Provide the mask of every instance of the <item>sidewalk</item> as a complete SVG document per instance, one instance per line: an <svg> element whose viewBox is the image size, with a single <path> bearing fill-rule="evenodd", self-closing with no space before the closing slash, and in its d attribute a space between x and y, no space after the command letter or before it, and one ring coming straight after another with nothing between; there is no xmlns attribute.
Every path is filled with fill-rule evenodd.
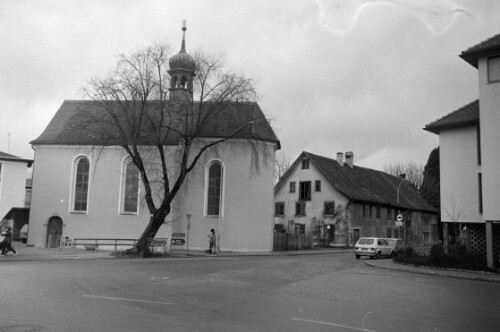
<svg viewBox="0 0 500 332"><path fill-rule="evenodd" d="M0 265L2 262L35 261L42 261L72 259L115 259L111 251L104 250L90 251L83 249L65 248L61 249L57 248L51 248L29 247L19 242L13 242L14 249L18 252L14 257L11 252L0 258ZM390 259L370 260L363 261L366 265L377 268L434 276L500 283L500 274L475 271L430 268L428 267L397 264ZM295 250L276 252L247 253L237 252L223 252L216 255L205 254L205 251L193 250L189 250L189 255L186 249L175 249L171 251L170 256L174 258L205 257L226 257L249 256L289 256L310 255L333 254L352 254L354 260L353 249L333 248L319 248L308 250Z"/></svg>
<svg viewBox="0 0 500 332"><path fill-rule="evenodd" d="M449 278L454 278L478 281L495 282L500 283L500 273L493 273L478 271L474 271L451 269L443 269L420 266L407 265L394 263L392 259L385 259L373 260L365 260L365 264L369 266L383 269L394 270L412 273Z"/></svg>

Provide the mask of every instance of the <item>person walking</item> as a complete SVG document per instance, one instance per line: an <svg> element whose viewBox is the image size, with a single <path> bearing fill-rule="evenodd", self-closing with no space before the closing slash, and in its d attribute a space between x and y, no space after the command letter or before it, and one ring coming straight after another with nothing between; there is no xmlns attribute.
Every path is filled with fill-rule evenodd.
<svg viewBox="0 0 500 332"><path fill-rule="evenodd" d="M4 242L2 250L1 256L5 256L9 251L12 251L14 253L14 257L17 253L12 246L12 230L10 226L8 226L6 231L4 241L2 242Z"/></svg>
<svg viewBox="0 0 500 332"><path fill-rule="evenodd" d="M216 254L216 237L215 230L213 229L211 229L211 234L209 234L209 247L210 245L209 252L211 254Z"/></svg>

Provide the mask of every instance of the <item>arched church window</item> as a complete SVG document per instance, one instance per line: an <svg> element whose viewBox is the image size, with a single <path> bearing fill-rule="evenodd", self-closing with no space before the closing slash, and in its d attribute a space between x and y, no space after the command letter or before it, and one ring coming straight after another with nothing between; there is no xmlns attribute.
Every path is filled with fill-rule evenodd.
<svg viewBox="0 0 500 332"><path fill-rule="evenodd" d="M121 213L128 214L135 214L138 212L139 190L139 185L140 177L139 172L137 168L130 158L125 158L122 169L122 182L121 189L122 187L121 200Z"/></svg>
<svg viewBox="0 0 500 332"><path fill-rule="evenodd" d="M220 161L215 161L210 163L208 168L207 195L207 205L206 203L207 210L206 212L207 216L221 216L222 196L223 182L222 184L223 176L223 167Z"/></svg>
<svg viewBox="0 0 500 332"><path fill-rule="evenodd" d="M74 184L73 207L73 212L86 212L88 207L89 182L90 172L90 163L88 157L82 156L75 159L74 166L75 171Z"/></svg>
<svg viewBox="0 0 500 332"><path fill-rule="evenodd" d="M172 88L176 88L177 86L177 76L174 75L172 78Z"/></svg>

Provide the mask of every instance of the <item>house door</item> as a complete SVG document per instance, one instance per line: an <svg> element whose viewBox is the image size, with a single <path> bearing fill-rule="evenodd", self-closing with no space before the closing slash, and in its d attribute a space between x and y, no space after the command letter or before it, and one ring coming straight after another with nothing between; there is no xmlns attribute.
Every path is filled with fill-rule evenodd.
<svg viewBox="0 0 500 332"><path fill-rule="evenodd" d="M51 217L48 222L47 229L47 234L46 247L49 248L54 248L59 247L60 243L60 239L62 235L62 227L63 223L61 218L57 217Z"/></svg>
<svg viewBox="0 0 500 332"><path fill-rule="evenodd" d="M358 229L353 229L353 234L354 240L353 238L354 244L357 243L358 239L359 241L360 235L360 230Z"/></svg>

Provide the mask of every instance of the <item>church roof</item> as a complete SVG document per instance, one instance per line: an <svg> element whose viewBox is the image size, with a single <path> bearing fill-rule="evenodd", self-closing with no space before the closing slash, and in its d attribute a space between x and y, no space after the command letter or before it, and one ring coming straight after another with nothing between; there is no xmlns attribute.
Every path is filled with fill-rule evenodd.
<svg viewBox="0 0 500 332"><path fill-rule="evenodd" d="M87 100L65 100L46 128L39 137L29 143L34 144L69 145L117 145L121 143L121 139L112 140L110 132L117 131L115 126L107 126L107 133L103 133L102 127L107 113L103 108L103 104L113 107L118 106L116 101L102 102ZM229 137L237 129L246 126L245 130L238 131L232 138L254 139L276 143L280 149L280 143L269 122L257 103L249 102L225 102L217 105L218 111L203 125L198 137L209 138L220 138ZM146 124L142 128L138 140L138 144L143 145L157 144L154 127ZM163 144L170 145L178 145L181 137L172 129ZM205 103L201 112L206 114L213 104ZM181 123L180 118L172 120L180 126L173 129L180 129ZM176 104L166 104L170 109L174 109ZM124 102L130 104L130 109L134 109L134 102ZM194 107L199 107L199 103L194 102ZM121 121L125 122L125 115ZM87 121L85 125L82 125L83 121ZM155 102L151 101L152 107ZM89 119L96 119L90 122ZM170 115L176 113L172 111Z"/></svg>
<svg viewBox="0 0 500 332"><path fill-rule="evenodd" d="M33 162L33 160L29 159L25 159L9 154L5 153L0 151L0 161L22 162L24 162L28 164L28 167L30 167Z"/></svg>
<svg viewBox="0 0 500 332"><path fill-rule="evenodd" d="M430 123L425 126L424 130L437 134L442 130L463 127L479 125L479 99L472 102Z"/></svg>
<svg viewBox="0 0 500 332"><path fill-rule="evenodd" d="M354 165L351 169L348 165L340 165L336 160L306 152L304 150L280 181L276 186L275 190L281 187L288 179L294 168L298 167L302 159L307 158L318 170L333 187L351 200L362 203L374 204L382 206L399 207L397 208L437 213L436 209L429 204L409 182L381 171ZM400 186L399 195L399 203L398 205L397 196L398 186Z"/></svg>
<svg viewBox="0 0 500 332"><path fill-rule="evenodd" d="M461 53L460 57L476 68L478 67L478 58L483 56L487 56L500 53L500 33L485 40L474 46L469 48Z"/></svg>

